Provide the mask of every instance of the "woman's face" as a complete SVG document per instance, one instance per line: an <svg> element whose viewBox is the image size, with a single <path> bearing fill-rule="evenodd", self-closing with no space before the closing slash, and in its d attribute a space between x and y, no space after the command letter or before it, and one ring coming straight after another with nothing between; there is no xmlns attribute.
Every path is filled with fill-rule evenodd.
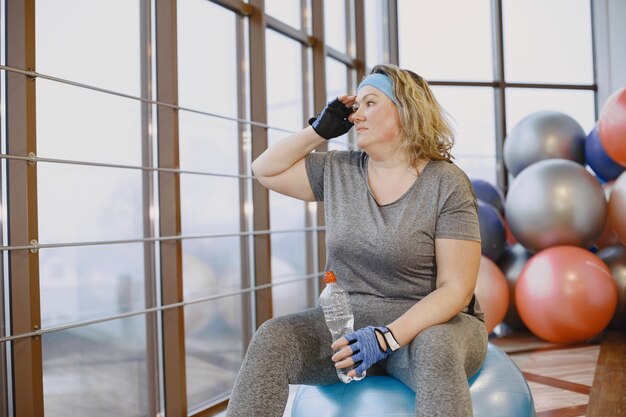
<svg viewBox="0 0 626 417"><path fill-rule="evenodd" d="M354 124L357 137L357 145L363 149L371 145L378 145L385 144L394 145L399 142L400 124L399 114L395 105L384 93L374 87L368 85L363 87L358 93L353 107L356 111L348 118Z"/></svg>

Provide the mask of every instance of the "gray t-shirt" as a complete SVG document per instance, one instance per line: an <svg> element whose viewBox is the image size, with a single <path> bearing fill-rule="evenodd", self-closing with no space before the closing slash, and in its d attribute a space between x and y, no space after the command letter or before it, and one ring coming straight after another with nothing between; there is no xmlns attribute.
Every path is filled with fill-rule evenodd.
<svg viewBox="0 0 626 417"><path fill-rule="evenodd" d="M308 178L316 199L324 202L326 229L327 263L326 269L335 271L341 285L351 293L387 298L393 300L409 300L413 303L435 290L437 270L435 259L435 238L445 238L480 241L476 200L471 183L463 171L453 164L445 161L430 161L407 192L395 202L381 206L375 200L368 186L367 170L368 156L364 151L332 151L310 153L305 159ZM467 310L472 314L480 315L473 300Z"/></svg>

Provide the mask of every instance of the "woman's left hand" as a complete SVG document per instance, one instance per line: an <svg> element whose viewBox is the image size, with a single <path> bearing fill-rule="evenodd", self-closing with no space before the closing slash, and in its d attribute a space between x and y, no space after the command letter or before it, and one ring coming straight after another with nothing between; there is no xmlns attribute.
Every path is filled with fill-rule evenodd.
<svg viewBox="0 0 626 417"><path fill-rule="evenodd" d="M363 374L369 367L383 359L387 358L392 352L390 348L383 349L377 336L379 331L382 339L382 328L376 328L372 326L368 326L347 334L333 343L331 346L334 350L340 349L330 358L335 362L335 368L349 368L355 365L357 366L346 374L351 377Z"/></svg>

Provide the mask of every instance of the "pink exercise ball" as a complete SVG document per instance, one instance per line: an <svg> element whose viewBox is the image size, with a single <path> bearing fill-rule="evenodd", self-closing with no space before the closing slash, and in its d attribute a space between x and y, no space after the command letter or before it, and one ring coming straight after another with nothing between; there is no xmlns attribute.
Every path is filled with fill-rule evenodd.
<svg viewBox="0 0 626 417"><path fill-rule="evenodd" d="M503 320L507 312L509 305L509 292L507 280L502 272L494 262L483 254L481 257L480 266L475 293L481 308L485 316L485 323L489 334L494 330L495 326Z"/></svg>
<svg viewBox="0 0 626 417"><path fill-rule="evenodd" d="M626 87L612 94L603 107L600 115L599 124L599 133L601 144L609 157L622 166L626 166Z"/></svg>
<svg viewBox="0 0 626 417"><path fill-rule="evenodd" d="M574 343L589 340L601 332L610 322L616 309L618 296L618 290L608 267L599 257L587 250L576 246L556 246L541 251L528 260L516 285L515 300L519 315L528 328L537 336L547 341L557 343Z"/></svg>

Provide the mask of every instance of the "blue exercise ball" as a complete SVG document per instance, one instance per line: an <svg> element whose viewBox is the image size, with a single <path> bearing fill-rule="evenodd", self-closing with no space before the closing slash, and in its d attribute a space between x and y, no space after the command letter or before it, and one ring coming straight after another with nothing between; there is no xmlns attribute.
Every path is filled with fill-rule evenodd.
<svg viewBox="0 0 626 417"><path fill-rule="evenodd" d="M292 417L415 417L415 393L408 387L394 377L386 376L368 376L362 380L348 384L340 383L323 386L299 386L294 399L291 413ZM533 397L524 376L514 362L500 349L490 343L485 360L480 370L468 380L472 402L474 417L535 417L535 413Z"/></svg>
<svg viewBox="0 0 626 417"><path fill-rule="evenodd" d="M570 245L590 248L602 233L607 219L607 203L602 186L584 167L574 162L562 159L550 159L535 163L520 173L511 184L505 204L509 228L519 243L529 250L536 252L553 246Z"/></svg>
<svg viewBox="0 0 626 417"><path fill-rule="evenodd" d="M478 216L481 239L481 253L495 262L500 257L506 245L506 231L504 221L496 209L491 205L478 199Z"/></svg>
<svg viewBox="0 0 626 417"><path fill-rule="evenodd" d="M587 136L585 140L585 148L584 146L586 162L597 176L604 182L610 181L616 179L626 168L615 162L605 151L600 139L597 124Z"/></svg>
<svg viewBox="0 0 626 417"><path fill-rule="evenodd" d="M480 179L472 179L471 183L474 189L477 199L482 201L491 205L497 209L501 216L504 216L504 197L500 189L493 185L487 181Z"/></svg>
<svg viewBox="0 0 626 417"><path fill-rule="evenodd" d="M516 176L524 169L532 164L542 160L555 158L571 160L580 164L585 164L584 144L586 136L581 126L571 117L563 113L554 111L539 111L527 116L514 126L504 142L504 162L511 175Z"/></svg>

